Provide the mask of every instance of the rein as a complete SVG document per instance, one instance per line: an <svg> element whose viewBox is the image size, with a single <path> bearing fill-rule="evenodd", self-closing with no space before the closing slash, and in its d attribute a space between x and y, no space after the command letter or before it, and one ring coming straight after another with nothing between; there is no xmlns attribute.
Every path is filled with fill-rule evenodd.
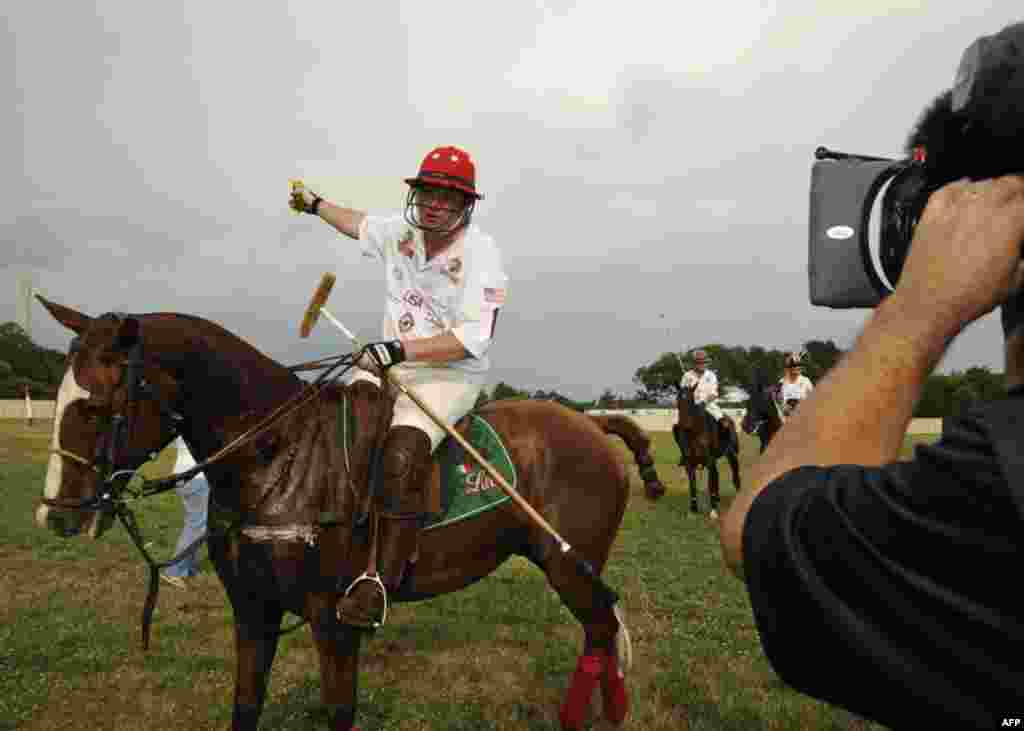
<svg viewBox="0 0 1024 731"><path fill-rule="evenodd" d="M130 502L166 492L191 479L209 466L220 462L268 430L283 418L320 396L324 388L353 367L357 354L344 354L292 366L288 370L321 370L320 375L297 393L275 408L261 420L202 462L187 470L156 480L143 479L142 485L131 489L128 484L144 465L156 458L158 452L153 452L134 469L116 469L118 451L126 430L126 417L119 413L114 415L107 438L98 444L96 458L91 461L71 451L59 448L51 449L50 453L75 462L97 473L102 483L96 494L90 498L74 501L43 496L41 503L58 509L108 513L120 521L150 570L148 589L142 616L142 647L148 650L151 624L158 596L160 570L178 562L210 537L209 529L171 559L161 562L155 561L146 549L144 539L135 516L129 506ZM132 346L126 366L129 394L125 405L129 406L140 400L139 396L155 398L155 390L141 376L141 339ZM169 413L172 422L171 437L166 441L161 450L180 434L179 425L184 418L169 409L157 398L164 420ZM307 618L288 627L274 630L278 637L291 632L308 623Z"/></svg>

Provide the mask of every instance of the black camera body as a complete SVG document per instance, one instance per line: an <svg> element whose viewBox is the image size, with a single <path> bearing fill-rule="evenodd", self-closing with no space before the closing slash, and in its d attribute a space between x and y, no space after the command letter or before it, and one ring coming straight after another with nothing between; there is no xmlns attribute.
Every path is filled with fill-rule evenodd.
<svg viewBox="0 0 1024 731"><path fill-rule="evenodd" d="M926 171L921 161L912 159L897 160L836 152L820 147L816 152L817 161L812 167L808 271L811 304L836 308L875 307L891 292L899 278L915 227L934 187L929 185Z"/></svg>
<svg viewBox="0 0 1024 731"><path fill-rule="evenodd" d="M1024 22L1007 27L996 35L979 38L963 54L953 88L941 94L927 108L908 137L902 160L836 152L819 146L811 172L808 265L810 304L840 309L876 307L895 289L917 225L932 193L948 183L961 178L981 179L1024 172Z"/></svg>

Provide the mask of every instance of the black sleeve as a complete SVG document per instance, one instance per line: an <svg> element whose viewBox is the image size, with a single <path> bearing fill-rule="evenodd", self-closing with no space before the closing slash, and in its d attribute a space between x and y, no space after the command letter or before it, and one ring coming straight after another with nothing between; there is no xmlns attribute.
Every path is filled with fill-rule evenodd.
<svg viewBox="0 0 1024 731"><path fill-rule="evenodd" d="M756 498L746 520L743 541L745 578L762 646L777 673L795 689L897 729L908 728L998 728L1002 717L1024 715L1024 597L1020 588L1024 567L1024 528L981 422L964 421L952 424L935 446L919 447L913 460L874 469L851 465L796 468L770 484Z"/></svg>

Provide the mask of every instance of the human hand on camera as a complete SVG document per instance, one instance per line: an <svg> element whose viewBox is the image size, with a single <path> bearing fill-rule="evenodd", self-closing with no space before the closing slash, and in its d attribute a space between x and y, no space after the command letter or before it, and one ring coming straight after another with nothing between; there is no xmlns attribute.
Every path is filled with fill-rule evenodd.
<svg viewBox="0 0 1024 731"><path fill-rule="evenodd" d="M904 309L921 313L930 318L941 317L958 329L986 314L1001 304L1024 283L1024 267L1020 264L1024 239L1024 176L1006 176L999 178L974 182L962 180L948 184L932 195L918 224L898 283L892 297L898 297Z"/></svg>

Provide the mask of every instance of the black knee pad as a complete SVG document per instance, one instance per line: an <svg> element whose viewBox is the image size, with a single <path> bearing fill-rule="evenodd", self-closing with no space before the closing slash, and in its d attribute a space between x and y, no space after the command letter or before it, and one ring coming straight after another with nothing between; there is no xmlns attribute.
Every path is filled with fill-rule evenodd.
<svg viewBox="0 0 1024 731"><path fill-rule="evenodd" d="M382 457L382 478L380 501L381 506L386 512L409 513L420 513L424 510L426 479L430 464L431 445L429 435L413 426L396 426L390 430L385 440Z"/></svg>

